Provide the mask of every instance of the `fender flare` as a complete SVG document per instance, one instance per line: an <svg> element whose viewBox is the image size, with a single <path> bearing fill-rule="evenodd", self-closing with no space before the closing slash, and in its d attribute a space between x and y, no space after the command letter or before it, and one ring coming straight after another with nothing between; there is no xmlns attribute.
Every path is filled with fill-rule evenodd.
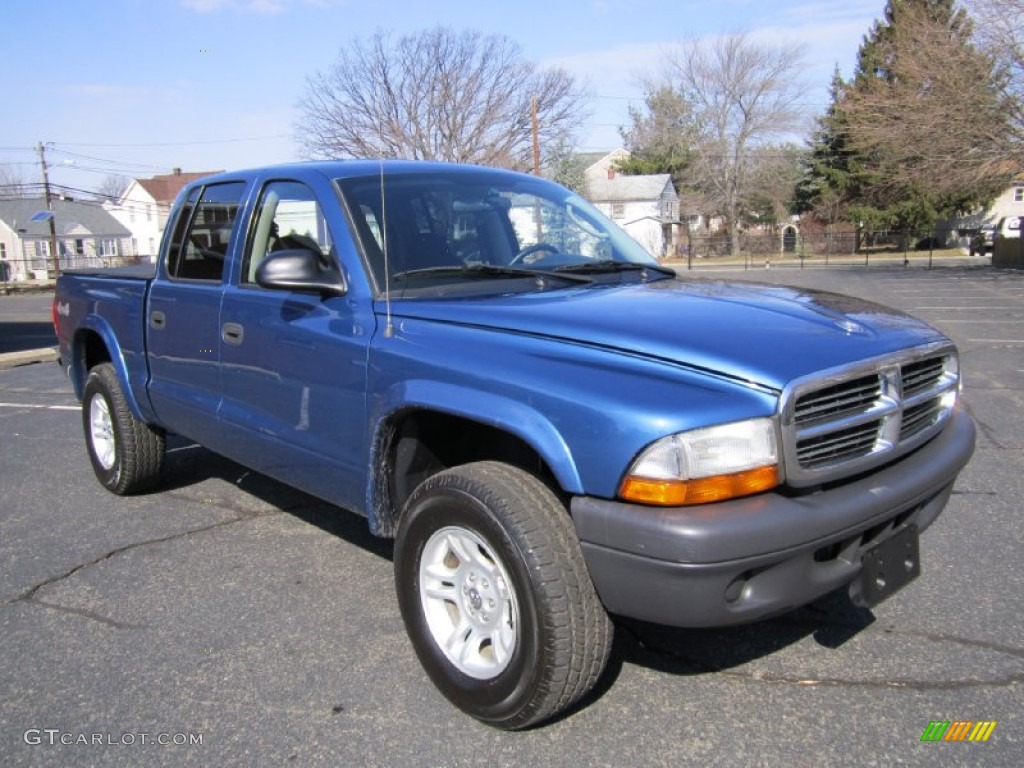
<svg viewBox="0 0 1024 768"><path fill-rule="evenodd" d="M554 424L543 414L525 403L475 389L438 381L417 379L396 383L378 397L370 416L367 444L371 446L366 506L372 532L381 535L392 535L392 524L384 510L387 492L382 483L380 470L386 465L382 453L389 443L387 431L395 416L406 411L422 410L442 413L482 424L512 434L534 450L546 464L563 490L571 494L583 493L582 481L570 448Z"/></svg>
<svg viewBox="0 0 1024 768"><path fill-rule="evenodd" d="M155 423L154 414L137 399L128 364L114 332L108 321L99 315L91 314L82 318L72 340L71 352L70 376L77 398L81 400L88 371L86 367L84 338L91 333L98 336L106 349L129 408L135 418L144 423ZM135 383L145 387L145 372L142 380Z"/></svg>

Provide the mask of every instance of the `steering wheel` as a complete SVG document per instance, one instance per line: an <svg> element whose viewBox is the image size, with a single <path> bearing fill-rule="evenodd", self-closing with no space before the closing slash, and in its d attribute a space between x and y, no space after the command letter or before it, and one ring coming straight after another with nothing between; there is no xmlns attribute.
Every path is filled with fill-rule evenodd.
<svg viewBox="0 0 1024 768"><path fill-rule="evenodd" d="M509 263L510 266L518 264L524 261L530 255L544 251L554 254L559 253L559 249L555 246L544 242L538 242L538 243L525 247L514 256Z"/></svg>

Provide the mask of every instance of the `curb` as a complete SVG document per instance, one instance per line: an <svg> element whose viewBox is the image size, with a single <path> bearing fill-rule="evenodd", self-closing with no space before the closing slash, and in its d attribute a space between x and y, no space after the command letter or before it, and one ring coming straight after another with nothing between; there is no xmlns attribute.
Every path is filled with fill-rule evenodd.
<svg viewBox="0 0 1024 768"><path fill-rule="evenodd" d="M58 351L56 347L43 348L6 353L0 353L0 370L36 363L45 362L55 362L58 358Z"/></svg>

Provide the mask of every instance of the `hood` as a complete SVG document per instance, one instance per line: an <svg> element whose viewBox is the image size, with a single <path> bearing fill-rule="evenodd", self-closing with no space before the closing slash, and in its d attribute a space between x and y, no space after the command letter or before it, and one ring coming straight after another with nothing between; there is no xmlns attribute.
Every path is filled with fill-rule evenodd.
<svg viewBox="0 0 1024 768"><path fill-rule="evenodd" d="M738 282L675 279L647 283L588 286L572 290L445 300L405 300L391 304L395 316L474 326L620 350L694 368L780 390L793 379L819 371L931 342L946 341L946 337L926 324L903 313L864 300L836 294L780 286Z"/></svg>

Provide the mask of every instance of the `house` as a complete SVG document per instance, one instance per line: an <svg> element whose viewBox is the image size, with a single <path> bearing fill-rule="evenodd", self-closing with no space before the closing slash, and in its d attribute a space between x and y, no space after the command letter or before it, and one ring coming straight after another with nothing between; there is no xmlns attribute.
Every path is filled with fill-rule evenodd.
<svg viewBox="0 0 1024 768"><path fill-rule="evenodd" d="M104 208L116 219L131 232L133 252L145 259L156 261L162 235L167 223L171 207L177 195L184 186L197 179L221 171L184 172L179 168L174 168L171 174L158 175L145 179L134 179L116 201L105 203Z"/></svg>
<svg viewBox="0 0 1024 768"><path fill-rule="evenodd" d="M51 205L61 268L76 268L111 265L132 256L130 231L104 210L99 202L81 202L64 199L53 199ZM45 277L52 267L49 220L38 215L48 210L44 198L25 198L0 201L0 261L7 265L0 267L0 278L7 280L21 280Z"/></svg>
<svg viewBox="0 0 1024 768"><path fill-rule="evenodd" d="M675 253L685 231L679 216L680 200L670 174L638 175L625 175L617 169L618 163L629 156L629 151L620 148L600 156L595 161L593 155L587 157L588 165L585 172L587 199L614 221L643 246L649 253L658 258Z"/></svg>
<svg viewBox="0 0 1024 768"><path fill-rule="evenodd" d="M989 207L966 216L941 224L939 229L947 229L955 236L959 238L959 244L966 246L972 234L979 229L996 227L1004 217L1018 216L1024 216L1024 173L1017 176L1012 184L997 197Z"/></svg>

